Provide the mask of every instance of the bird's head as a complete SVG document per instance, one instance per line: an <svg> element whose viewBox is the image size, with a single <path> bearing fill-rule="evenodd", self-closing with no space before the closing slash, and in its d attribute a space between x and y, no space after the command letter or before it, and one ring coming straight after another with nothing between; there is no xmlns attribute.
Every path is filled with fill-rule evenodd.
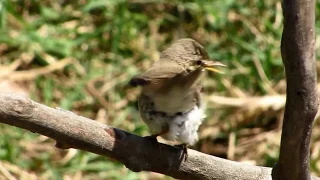
<svg viewBox="0 0 320 180"><path fill-rule="evenodd" d="M190 38L184 38L178 40L165 50L161 53L160 60L153 64L154 65L144 73L133 77L130 81L130 85L135 86L143 86L153 82L157 83L164 80L173 78L180 74L187 73L187 74L201 70L205 70L206 69L218 73L224 73L216 68L217 66L224 67L227 66L217 61L210 60L208 54L204 49L202 45L196 41ZM197 73L196 77L200 76Z"/></svg>
<svg viewBox="0 0 320 180"><path fill-rule="evenodd" d="M218 73L224 73L216 68L217 67L227 67L224 64L217 61L210 60L208 53L207 53L202 45L196 41L190 38L185 38L179 40L174 43L166 50L162 53L162 57L167 57L163 59L167 59L171 61L175 61L181 65L185 67L185 69L192 72L193 71L199 69L199 68L209 70Z"/></svg>

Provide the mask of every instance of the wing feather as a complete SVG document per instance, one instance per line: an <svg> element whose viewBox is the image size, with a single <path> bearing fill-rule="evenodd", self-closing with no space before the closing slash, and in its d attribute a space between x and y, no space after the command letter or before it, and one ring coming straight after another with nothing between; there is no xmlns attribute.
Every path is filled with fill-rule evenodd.
<svg viewBox="0 0 320 180"><path fill-rule="evenodd" d="M163 80L175 77L177 75L182 73L186 71L182 66L175 62L166 60L162 60L155 62L146 72L135 76L130 80L130 84L134 86L141 85L145 85L149 83L156 83L162 80Z"/></svg>

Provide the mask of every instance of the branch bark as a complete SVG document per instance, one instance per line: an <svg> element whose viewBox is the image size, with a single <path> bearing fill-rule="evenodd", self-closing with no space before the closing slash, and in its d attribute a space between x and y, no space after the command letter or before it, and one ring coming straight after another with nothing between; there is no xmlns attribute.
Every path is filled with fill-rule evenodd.
<svg viewBox="0 0 320 180"><path fill-rule="evenodd" d="M9 94L0 94L0 122L18 127L47 136L57 141L57 146L61 148L67 148L72 147L105 156L119 161L131 170L136 172L143 171L152 171L171 176L180 179L211 179L222 180L235 179L254 180L271 179L271 169L266 167L253 166L227 160L204 154L190 149L188 150L189 156L187 161L182 160L182 149L159 143L153 143L150 139L137 136L126 132L77 115L69 111L65 111L60 109L54 109L35 102L26 97Z"/></svg>
<svg viewBox="0 0 320 180"><path fill-rule="evenodd" d="M155 143L149 139L137 136L121 130L75 114L69 111L51 108L33 101L26 97L17 95L0 93L0 122L21 128L47 136L57 141L56 145L60 148L74 148L94 153L114 159L122 163L131 170L136 172L143 171L151 171L156 172L180 179L190 179L231 180L235 179L252 180L258 180L271 179L271 168L248 165L212 156L189 149L188 150L188 161L182 161L182 149L159 143ZM320 179L320 178L313 177L312 179Z"/></svg>
<svg viewBox="0 0 320 180"><path fill-rule="evenodd" d="M287 82L287 102L286 102L280 151L279 162L274 168L272 173L273 179L298 180L302 179L306 180L310 179L309 166L309 154L310 140L314 118L318 110L319 100L317 90L317 75L315 61L315 10L315 0L283 0L283 4L284 26L281 44L281 49L282 57L285 67Z"/></svg>

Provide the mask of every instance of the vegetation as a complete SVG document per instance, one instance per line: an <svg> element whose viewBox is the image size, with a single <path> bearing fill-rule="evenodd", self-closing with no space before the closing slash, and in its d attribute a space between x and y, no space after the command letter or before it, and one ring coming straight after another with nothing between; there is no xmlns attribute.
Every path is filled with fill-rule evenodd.
<svg viewBox="0 0 320 180"><path fill-rule="evenodd" d="M200 131L200 141L192 148L212 155L264 166L271 166L277 161L279 149L281 124L285 99L286 84L280 50L280 42L283 22L281 3L275 0L264 1L252 0L179 1L159 0L154 1L134 0L94 0L68 1L0 0L0 92L12 92L28 95L34 100L52 107L59 107L142 136L149 135L148 129L141 120L136 107L136 101L140 89L128 87L127 82L132 76L146 69L159 58L160 52L175 40L185 37L191 37L205 46L211 58L229 65L224 75L209 73L204 82L204 93L207 100L207 117ZM153 173L133 173L120 164L104 157L72 149L68 150L60 150L53 147L55 142L45 137L5 125L0 125L0 177L23 179L155 179L167 177ZM320 172L319 158L320 134L319 122L315 121L311 151L312 172L319 176ZM316 21L316 29L319 33L320 24ZM320 10L320 3L317 3L317 10Z"/></svg>

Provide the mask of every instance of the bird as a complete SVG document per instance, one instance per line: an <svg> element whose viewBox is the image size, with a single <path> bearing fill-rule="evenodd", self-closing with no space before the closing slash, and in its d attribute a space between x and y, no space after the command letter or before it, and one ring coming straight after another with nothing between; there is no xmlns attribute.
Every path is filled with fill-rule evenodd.
<svg viewBox="0 0 320 180"><path fill-rule="evenodd" d="M210 60L208 54L200 43L190 38L183 38L176 41L161 53L159 60L155 62L152 66L143 73L133 76L129 82L130 85L134 87L138 86L142 87L141 93L138 99L138 108L142 119L152 132L151 138L155 139L159 136L167 140L178 142L182 147L186 161L188 155L187 150L187 145L194 145L198 140L198 129L202 122L206 116L204 112L204 104L201 95L201 78L204 70L209 70L218 73L223 73L215 67L217 66L226 67L223 63L216 61Z"/></svg>

